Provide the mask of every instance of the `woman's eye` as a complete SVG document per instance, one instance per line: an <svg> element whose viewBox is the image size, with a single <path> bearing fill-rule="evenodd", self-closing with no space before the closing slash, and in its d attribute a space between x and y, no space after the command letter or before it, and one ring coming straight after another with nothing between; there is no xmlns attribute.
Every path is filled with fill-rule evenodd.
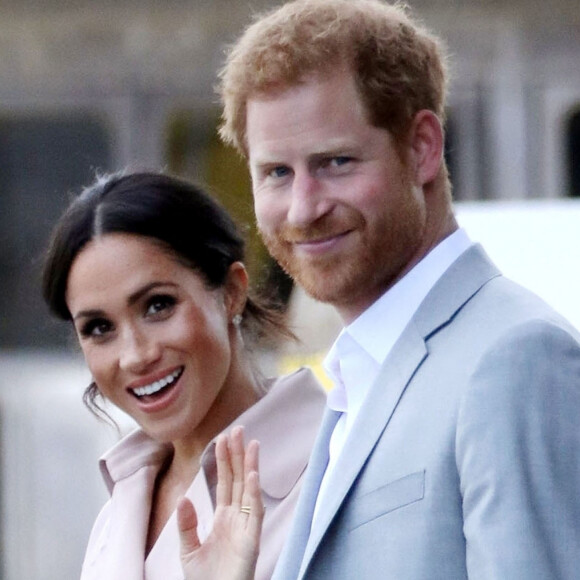
<svg viewBox="0 0 580 580"><path fill-rule="evenodd" d="M176 303L176 299L172 296L166 295L157 295L152 297L147 301L146 316L153 316L169 314L172 310Z"/></svg>
<svg viewBox="0 0 580 580"><path fill-rule="evenodd" d="M108 320L104 319L93 319L85 323L81 328L80 332L82 337L87 338L93 337L94 338L99 338L103 337L113 330L113 326Z"/></svg>

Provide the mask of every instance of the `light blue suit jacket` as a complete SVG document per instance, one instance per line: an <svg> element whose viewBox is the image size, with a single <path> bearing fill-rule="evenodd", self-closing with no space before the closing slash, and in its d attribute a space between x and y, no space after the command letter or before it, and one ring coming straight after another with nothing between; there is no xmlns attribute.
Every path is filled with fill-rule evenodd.
<svg viewBox="0 0 580 580"><path fill-rule="evenodd" d="M571 580L580 577L580 338L576 331L536 296L501 276L480 247L475 245L456 261L427 296L381 368L334 469L312 529L311 522L319 485L327 463L328 439L338 415L330 410L326 413L315 444L290 534L273 577L277 580L315 579L448 580Z"/></svg>

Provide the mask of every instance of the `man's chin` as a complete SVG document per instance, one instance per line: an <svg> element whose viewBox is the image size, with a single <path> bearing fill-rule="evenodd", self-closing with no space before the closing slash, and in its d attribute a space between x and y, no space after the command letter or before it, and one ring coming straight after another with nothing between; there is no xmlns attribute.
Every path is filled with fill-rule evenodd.
<svg viewBox="0 0 580 580"><path fill-rule="evenodd" d="M267 248L282 268L293 280L297 284L302 287L307 294L317 301L334 305L341 303L350 296L348 280L348 274L338 260L321 259L309 261L298 259L294 255L290 256L284 251L280 251L279 243L267 243Z"/></svg>
<svg viewBox="0 0 580 580"><path fill-rule="evenodd" d="M346 298L347 301L350 294L344 283L344 279L339 279L335 276L329 276L322 272L307 272L302 271L294 274L290 274L296 284L302 287L308 295L317 301L333 305L337 305L343 303Z"/></svg>

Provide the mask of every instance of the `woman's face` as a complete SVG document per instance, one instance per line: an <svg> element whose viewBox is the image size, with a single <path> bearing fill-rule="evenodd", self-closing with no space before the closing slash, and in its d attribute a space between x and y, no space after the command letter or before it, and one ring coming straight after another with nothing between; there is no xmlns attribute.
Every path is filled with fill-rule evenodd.
<svg viewBox="0 0 580 580"><path fill-rule="evenodd" d="M226 285L218 290L208 290L199 274L179 263L176 258L149 238L126 234L107 234L90 242L74 260L68 278L66 300L86 361L101 394L133 418L151 436L161 441L175 442L181 440L195 444L198 439L208 440L246 408L247 395L236 388L236 369L232 362L232 345L238 331L231 323L232 317L244 308L247 281L245 271L239 262L231 266Z"/></svg>

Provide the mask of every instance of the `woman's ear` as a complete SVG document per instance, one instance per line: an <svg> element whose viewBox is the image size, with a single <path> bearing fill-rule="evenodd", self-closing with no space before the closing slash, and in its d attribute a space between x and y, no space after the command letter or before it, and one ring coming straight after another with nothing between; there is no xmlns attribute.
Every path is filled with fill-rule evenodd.
<svg viewBox="0 0 580 580"><path fill-rule="evenodd" d="M444 140L443 130L439 119L431 110L421 110L415 116L409 134L409 140L411 160L413 169L413 174L416 185L422 186L431 182L435 179L439 172L443 160Z"/></svg>
<svg viewBox="0 0 580 580"><path fill-rule="evenodd" d="M230 320L237 314L242 314L246 303L247 298L249 281L247 272L243 263L238 261L231 264L228 271L224 287L225 306Z"/></svg>

